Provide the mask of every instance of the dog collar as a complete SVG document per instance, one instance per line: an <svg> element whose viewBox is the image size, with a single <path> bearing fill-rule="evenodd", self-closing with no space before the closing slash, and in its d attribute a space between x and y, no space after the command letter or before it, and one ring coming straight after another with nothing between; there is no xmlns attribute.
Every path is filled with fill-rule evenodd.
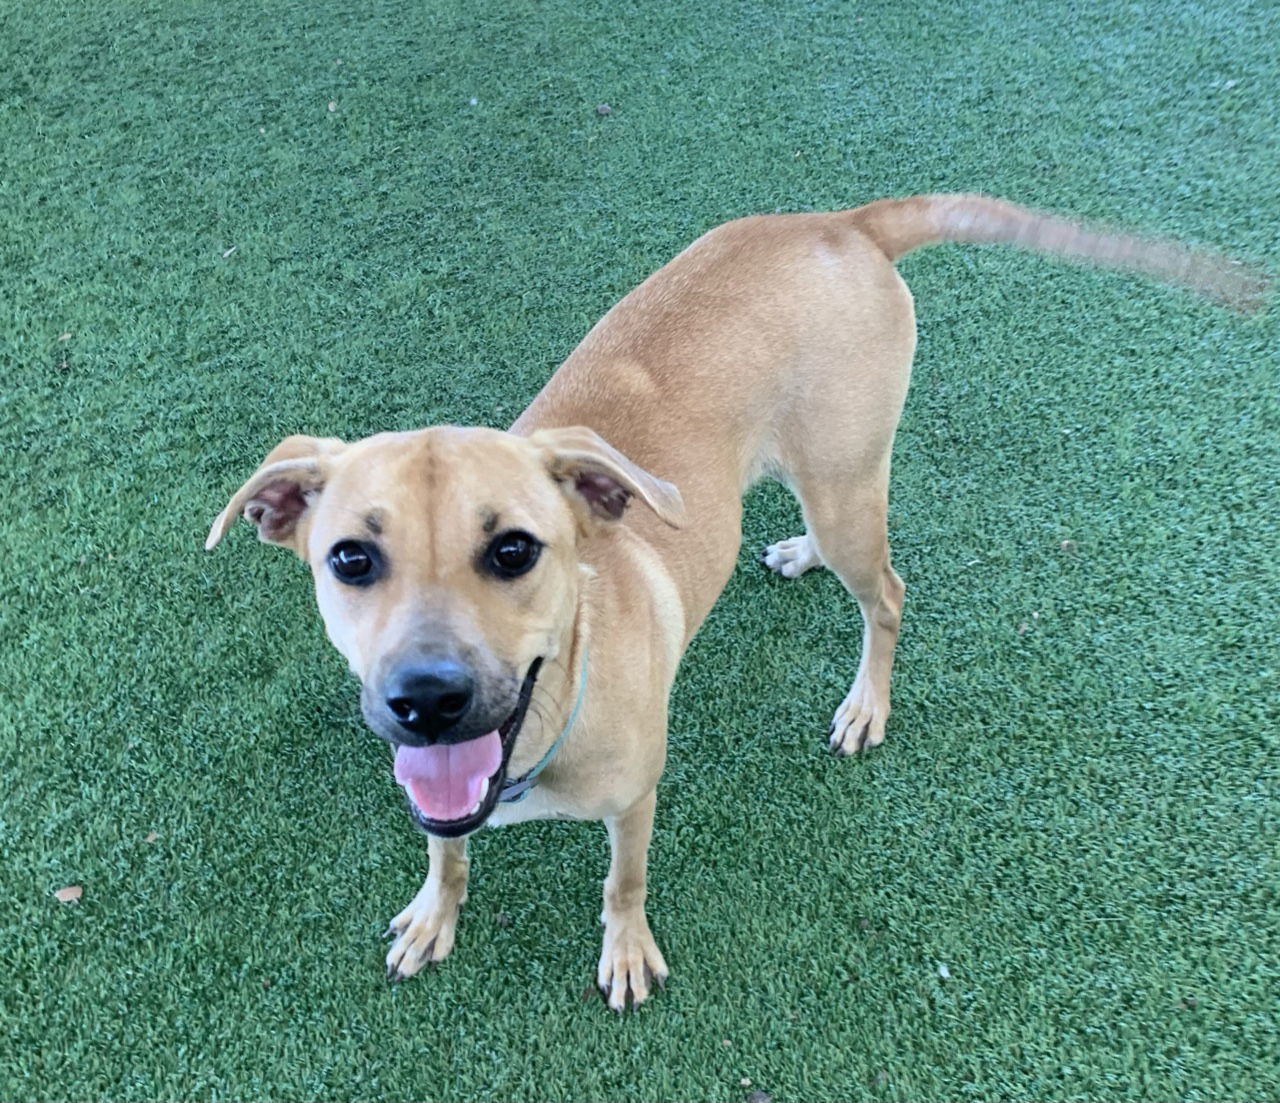
<svg viewBox="0 0 1280 1103"><path fill-rule="evenodd" d="M534 786L539 775L555 756L575 723L584 700L588 674L587 658L585 654L577 698L565 727L540 761L529 771L518 779L508 779L504 782L498 799L500 803L513 803L523 800Z"/></svg>

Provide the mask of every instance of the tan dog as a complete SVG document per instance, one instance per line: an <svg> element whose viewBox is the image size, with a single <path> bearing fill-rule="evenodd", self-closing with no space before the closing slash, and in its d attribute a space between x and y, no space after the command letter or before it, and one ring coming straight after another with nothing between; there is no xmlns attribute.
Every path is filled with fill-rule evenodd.
<svg viewBox="0 0 1280 1103"><path fill-rule="evenodd" d="M910 249L945 240L1011 243L1152 273L1240 307L1257 305L1262 285L1228 263L1168 245L1103 233L977 196L930 196L877 202L850 212L753 217L715 228L626 297L594 328L509 431L444 427L375 436L355 443L291 436L271 452L214 523L206 547L213 548L242 511L266 541L291 547L310 564L327 632L362 683L362 707L370 729L396 747L395 773L428 837L429 873L420 893L393 921L388 973L404 978L449 955L467 883L466 835L481 826L547 816L605 821L613 853L603 895L604 942L597 977L612 1009L643 1001L668 971L645 918L646 860L666 748L668 697L681 655L729 578L739 553L742 492L764 475L782 479L800 499L807 532L769 547L764 562L788 578L823 564L836 573L860 605L865 628L860 665L830 729L830 747L845 755L883 742L904 585L890 565L886 518L891 445L907 389L915 339L912 299L892 262Z"/></svg>

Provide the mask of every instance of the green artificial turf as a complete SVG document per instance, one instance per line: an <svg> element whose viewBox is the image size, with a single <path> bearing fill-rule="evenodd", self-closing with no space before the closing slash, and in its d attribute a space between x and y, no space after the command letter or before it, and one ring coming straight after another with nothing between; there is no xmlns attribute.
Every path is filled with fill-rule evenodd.
<svg viewBox="0 0 1280 1103"><path fill-rule="evenodd" d="M456 953L442 968L394 988L383 979L381 929L419 887L426 848L403 812L385 749L361 727L354 683L323 637L305 569L240 526L214 557L200 549L211 518L277 439L297 431L349 437L442 421L506 425L606 307L705 229L741 213L847 207L886 194L971 189L1224 248L1267 269L1279 253L1275 143L1280 11L1268 0L1067 3L991 0L949 5L723 0L646 5L494 0L239 3L227 0L5 0L0 6L0 474L0 772L0 1095L7 1099L332 1098L739 1100L758 1090L778 1099L1273 1099L1279 1096L1280 411L1276 316L1245 320L1151 284L1003 250L943 247L902 262L921 317L916 377L897 444L891 517L896 563L909 588L888 743L863 761L824 755L826 723L853 675L860 632L854 608L829 574L784 583L750 563L760 545L798 530L796 506L774 485L751 493L740 571L686 659L671 708L672 746L651 856L650 920L673 972L668 990L623 1019L584 994L594 976L606 841L598 824L532 824L480 835Z"/></svg>

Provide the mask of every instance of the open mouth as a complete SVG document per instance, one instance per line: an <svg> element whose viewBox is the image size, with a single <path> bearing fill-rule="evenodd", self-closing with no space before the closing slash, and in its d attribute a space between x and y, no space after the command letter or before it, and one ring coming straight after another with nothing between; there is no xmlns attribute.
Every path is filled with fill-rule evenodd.
<svg viewBox="0 0 1280 1103"><path fill-rule="evenodd" d="M395 779L404 788L411 816L428 833L443 837L457 837L475 831L491 813L501 794L508 762L524 720L541 663L540 657L532 663L521 686L515 709L496 730L463 742L450 744L439 743L425 747L398 746L395 758Z"/></svg>

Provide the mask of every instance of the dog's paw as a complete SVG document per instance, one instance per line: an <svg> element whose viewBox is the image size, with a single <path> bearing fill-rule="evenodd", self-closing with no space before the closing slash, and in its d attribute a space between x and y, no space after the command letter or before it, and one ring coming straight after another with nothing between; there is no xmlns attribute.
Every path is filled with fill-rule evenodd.
<svg viewBox="0 0 1280 1103"><path fill-rule="evenodd" d="M886 724L890 709L887 700L882 702L877 699L864 679L858 678L836 713L829 730L829 746L833 753L844 756L866 751L884 742Z"/></svg>
<svg viewBox="0 0 1280 1103"><path fill-rule="evenodd" d="M651 933L645 915L641 912L625 918L606 919L603 949L597 972L597 984L610 1009L619 1012L626 1010L629 997L633 1009L649 997L652 982L660 988L664 987L668 974L666 963Z"/></svg>
<svg viewBox="0 0 1280 1103"><path fill-rule="evenodd" d="M387 978L397 981L412 977L426 965L432 965L441 961L449 954L454 945L460 904L441 901L437 893L424 890L388 925L387 934L395 939L386 957Z"/></svg>
<svg viewBox="0 0 1280 1103"><path fill-rule="evenodd" d="M760 562L771 570L789 579L795 578L815 567L822 565L822 559L808 534L780 541L767 547L760 557Z"/></svg>

